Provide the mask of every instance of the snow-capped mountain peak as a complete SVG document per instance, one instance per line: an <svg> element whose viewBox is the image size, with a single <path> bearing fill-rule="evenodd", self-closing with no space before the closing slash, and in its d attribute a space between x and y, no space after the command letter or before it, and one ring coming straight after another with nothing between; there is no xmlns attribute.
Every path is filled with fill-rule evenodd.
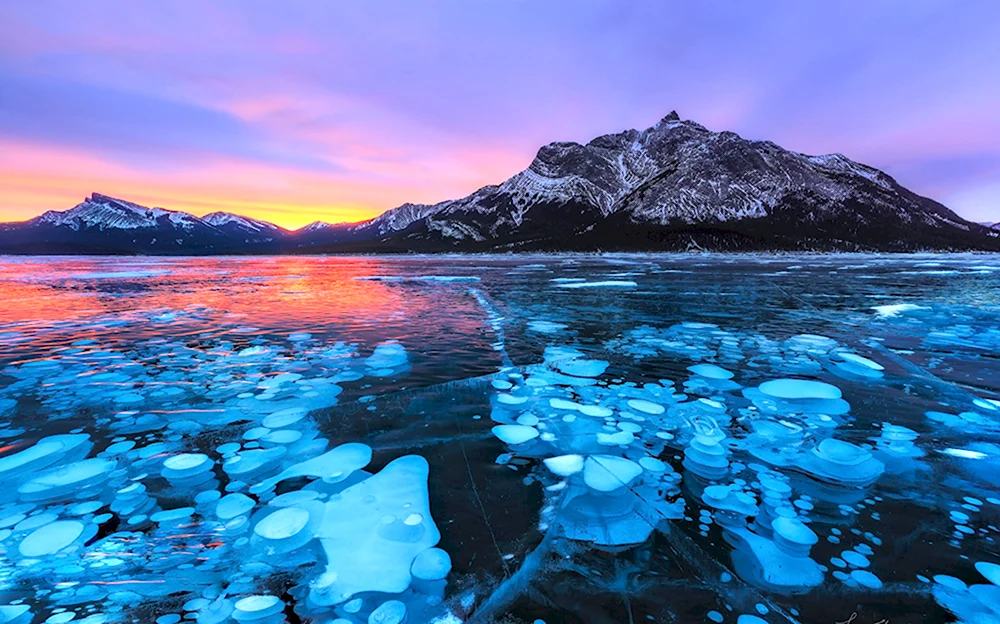
<svg viewBox="0 0 1000 624"><path fill-rule="evenodd" d="M41 224L64 226L74 230L93 228L101 229L132 229L156 227L162 217L166 217L175 226L187 229L194 227L198 220L195 216L182 212L172 211L160 208L151 208L97 193L92 194L81 203L67 211L49 211L34 220Z"/></svg>
<svg viewBox="0 0 1000 624"><path fill-rule="evenodd" d="M269 222L253 219L230 213L221 211L217 211L206 215L201 218L204 222L217 227L232 225L240 229L250 233L275 232L281 228Z"/></svg>
<svg viewBox="0 0 1000 624"><path fill-rule="evenodd" d="M332 224L321 221L315 221L297 230L298 232L307 233L322 231L333 227Z"/></svg>

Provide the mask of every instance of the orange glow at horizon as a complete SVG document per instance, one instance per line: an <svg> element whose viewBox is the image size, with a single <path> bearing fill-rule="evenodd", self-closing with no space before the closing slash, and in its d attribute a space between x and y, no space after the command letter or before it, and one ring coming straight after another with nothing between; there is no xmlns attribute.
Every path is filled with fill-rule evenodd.
<svg viewBox="0 0 1000 624"><path fill-rule="evenodd" d="M369 219L405 202L432 203L463 196L480 187L504 179L525 166L523 155L489 150L474 151L412 165L392 161L352 162L354 171L321 172L269 165L247 160L213 156L167 171L144 169L101 158L89 153L26 143L0 142L0 188L4 201L0 209L0 222L29 220L49 210L68 210L96 192L143 205L187 212L199 216L220 210L263 220L294 230L313 222L352 223Z"/></svg>

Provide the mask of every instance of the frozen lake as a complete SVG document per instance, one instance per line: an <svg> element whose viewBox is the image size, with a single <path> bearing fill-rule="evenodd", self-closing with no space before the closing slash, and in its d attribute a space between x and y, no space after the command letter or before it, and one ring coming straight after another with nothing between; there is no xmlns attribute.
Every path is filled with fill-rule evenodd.
<svg viewBox="0 0 1000 624"><path fill-rule="evenodd" d="M0 622L278 623L438 623L841 622L1000 622L1000 258L986 255L608 256L535 256L144 258L0 258Z"/></svg>

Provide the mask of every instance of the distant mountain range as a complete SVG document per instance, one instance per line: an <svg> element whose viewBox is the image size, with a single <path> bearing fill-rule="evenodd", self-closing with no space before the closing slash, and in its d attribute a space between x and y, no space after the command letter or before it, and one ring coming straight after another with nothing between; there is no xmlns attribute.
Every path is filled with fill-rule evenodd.
<svg viewBox="0 0 1000 624"><path fill-rule="evenodd" d="M786 150L771 142L747 140L731 132L713 132L672 112L651 128L598 137L586 144L554 143L542 147L528 168L497 186L486 186L464 198L431 205L405 204L361 224L314 223L293 232L263 221L223 212L198 217L184 212L146 207L96 193L72 209L48 212L27 222L0 224L0 253L121 253L166 254L422 252L761 250L836 250L853 251L982 250L1000 251L1000 227L966 221L941 204L911 192L885 173L837 154L812 156Z"/></svg>

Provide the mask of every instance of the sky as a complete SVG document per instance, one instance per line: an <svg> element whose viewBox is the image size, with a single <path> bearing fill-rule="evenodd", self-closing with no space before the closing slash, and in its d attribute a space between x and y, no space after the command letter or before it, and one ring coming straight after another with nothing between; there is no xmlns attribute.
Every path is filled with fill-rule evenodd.
<svg viewBox="0 0 1000 624"><path fill-rule="evenodd" d="M296 228L313 221L361 221L405 202L432 203L466 195L484 185L498 183L528 166L540 146L553 141L587 141L598 135L651 126L672 110L713 130L728 130L810 154L837 152L884 170L910 189L940 201L968 219L1000 222L1000 3L993 0L877 0L722 2L587 0L393 0L236 0L226 1L37 0L0 3L0 221L25 220L50 209L65 210L93 192L200 215L222 209Z"/></svg>

